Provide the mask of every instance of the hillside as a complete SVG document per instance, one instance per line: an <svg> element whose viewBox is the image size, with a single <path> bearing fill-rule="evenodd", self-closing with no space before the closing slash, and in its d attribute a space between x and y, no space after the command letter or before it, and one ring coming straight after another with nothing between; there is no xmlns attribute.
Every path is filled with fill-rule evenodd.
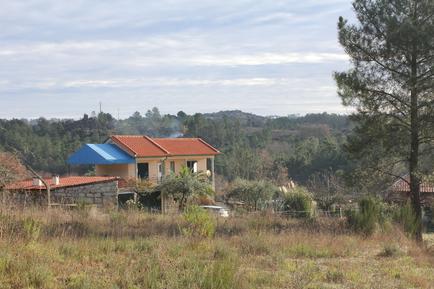
<svg viewBox="0 0 434 289"><path fill-rule="evenodd" d="M30 164L36 169L47 174L67 174L68 168L65 162L68 156L84 143L102 143L110 134L145 134L153 136L178 137L176 136L201 137L224 153L216 159L216 170L225 180L230 181L238 177L250 179L267 178L281 183L290 178L305 183L312 175L323 172L333 172L344 169L348 165L341 152L341 147L345 140L346 134L352 129L347 116L323 113L296 117L265 117L239 111L222 111L214 113L188 115L182 112L176 115L161 115L158 109L154 108L142 114L137 112L127 119L117 120L109 114L101 113L93 118L85 114L80 120L60 119L49 120L42 118L31 121L14 119L10 120L0 120L0 149L8 151L14 148L22 152ZM80 168L79 173L84 173L90 168Z"/></svg>

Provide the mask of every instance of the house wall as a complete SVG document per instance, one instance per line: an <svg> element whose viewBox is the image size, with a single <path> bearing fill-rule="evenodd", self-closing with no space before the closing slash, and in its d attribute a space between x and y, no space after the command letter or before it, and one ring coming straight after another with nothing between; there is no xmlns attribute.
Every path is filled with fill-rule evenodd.
<svg viewBox="0 0 434 289"><path fill-rule="evenodd" d="M170 162L173 161L175 162L175 174L178 174L183 166L186 166L187 161L197 161L198 165L198 171L207 171L207 158L214 158L214 156L185 156L181 157L155 158L136 158L137 163L149 163L149 180L157 184L160 180L158 174L158 166L160 163L164 163L163 167L165 176L170 174ZM97 176L118 176L122 178L127 179L136 178L137 172L136 168L136 164L118 164L116 165L95 165L95 171Z"/></svg>
<svg viewBox="0 0 434 289"><path fill-rule="evenodd" d="M149 167L149 180L156 183L158 182L158 165L161 161L161 159L159 158L138 158L137 161L137 163L148 163Z"/></svg>
<svg viewBox="0 0 434 289"><path fill-rule="evenodd" d="M201 157L194 156L190 157L186 156L188 157L181 157L183 158L177 157L169 157L165 162L166 171L165 169L166 174L170 174L170 163L171 161L175 161L175 174L179 173L182 167L187 165L187 161L197 161L198 163L198 171L206 171L207 169L206 164L207 166L207 158L213 158L213 156L199 156Z"/></svg>
<svg viewBox="0 0 434 289"><path fill-rule="evenodd" d="M134 178L135 176L135 164L116 164L114 165L96 165L95 168L95 172L97 176L117 176L121 177L125 179Z"/></svg>

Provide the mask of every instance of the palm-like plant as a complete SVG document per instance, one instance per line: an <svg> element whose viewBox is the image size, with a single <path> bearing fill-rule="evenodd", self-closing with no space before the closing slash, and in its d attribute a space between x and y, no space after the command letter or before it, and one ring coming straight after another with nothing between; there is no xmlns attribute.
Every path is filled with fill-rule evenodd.
<svg viewBox="0 0 434 289"><path fill-rule="evenodd" d="M162 195L170 196L178 202L180 211L184 209L187 202L190 197L198 195L212 195L213 191L209 182L208 178L206 174L201 172L197 173L192 172L188 167L182 167L180 171L177 175L172 174L167 176L163 179L161 184L156 188L161 191Z"/></svg>

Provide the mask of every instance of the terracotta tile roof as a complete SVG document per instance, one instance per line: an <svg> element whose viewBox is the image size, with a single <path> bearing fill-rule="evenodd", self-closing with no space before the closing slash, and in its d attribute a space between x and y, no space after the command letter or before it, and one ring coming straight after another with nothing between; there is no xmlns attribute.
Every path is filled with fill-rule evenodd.
<svg viewBox="0 0 434 289"><path fill-rule="evenodd" d="M48 179L44 179L49 184L51 189L52 189L77 186L84 185L114 181L120 179L117 177L112 177L90 176L72 176L68 177L61 177L60 180L59 185L53 185L53 181L52 178ZM8 185L4 188L7 190L45 190L45 185L39 186L35 186L32 179L27 180L19 181Z"/></svg>
<svg viewBox="0 0 434 289"><path fill-rule="evenodd" d="M128 150L129 152L138 157L142 157L146 156L153 157L163 157L167 155L167 151L166 151L154 143L150 138L146 136L132 135L115 135L111 137L113 142Z"/></svg>
<svg viewBox="0 0 434 289"><path fill-rule="evenodd" d="M410 192L410 187L408 183L401 179L400 179L394 183L391 187L391 190L397 192ZM434 184L426 183L421 183L420 189L421 193L434 193ZM408 177L405 177L406 180L408 180Z"/></svg>
<svg viewBox="0 0 434 289"><path fill-rule="evenodd" d="M169 156L204 155L215 155L220 153L219 151L201 139L199 138L152 138L145 136L140 136L130 135L126 136L120 135L115 135L111 137L113 142L128 150L129 152L138 157L160 157Z"/></svg>
<svg viewBox="0 0 434 289"><path fill-rule="evenodd" d="M168 151L170 155L214 155L219 154L219 151L201 139L199 138L153 138L153 140Z"/></svg>

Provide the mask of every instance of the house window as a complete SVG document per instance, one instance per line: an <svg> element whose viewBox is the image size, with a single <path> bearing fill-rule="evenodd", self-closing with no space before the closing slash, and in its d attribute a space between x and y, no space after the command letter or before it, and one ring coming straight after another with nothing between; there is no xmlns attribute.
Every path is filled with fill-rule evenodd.
<svg viewBox="0 0 434 289"><path fill-rule="evenodd" d="M207 170L212 171L212 161L214 161L210 158L207 158L206 161L207 161L206 164Z"/></svg>
<svg viewBox="0 0 434 289"><path fill-rule="evenodd" d="M138 177L141 179L148 179L149 177L149 164L147 163L138 163L137 165L138 173Z"/></svg>
<svg viewBox="0 0 434 289"><path fill-rule="evenodd" d="M175 161L171 161L170 164L170 171L171 173L175 173Z"/></svg>
<svg viewBox="0 0 434 289"><path fill-rule="evenodd" d="M198 170L197 161L187 161L187 166L192 172L196 173Z"/></svg>
<svg viewBox="0 0 434 289"><path fill-rule="evenodd" d="M158 169L158 181L161 181L163 174L163 167L162 163L158 163L157 165Z"/></svg>

